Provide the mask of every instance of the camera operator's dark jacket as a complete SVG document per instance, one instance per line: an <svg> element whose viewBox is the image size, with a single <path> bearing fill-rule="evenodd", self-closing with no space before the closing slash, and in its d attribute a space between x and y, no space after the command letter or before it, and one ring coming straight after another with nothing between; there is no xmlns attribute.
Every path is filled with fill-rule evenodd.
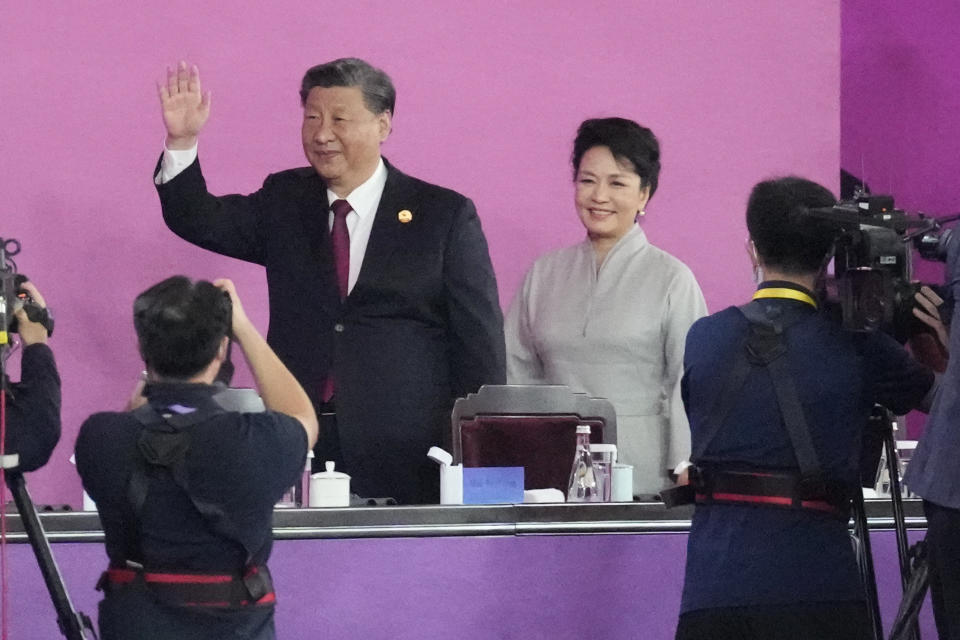
<svg viewBox="0 0 960 640"><path fill-rule="evenodd" d="M273 505L300 476L306 459L307 441L304 429L296 419L278 412L246 413L226 412L212 398L219 389L213 385L178 383L152 383L143 391L155 411L205 415L202 421L184 428L190 445L185 455L184 472L189 484L189 492L179 485L171 472L152 467L149 472L145 500L138 515L132 511L130 486L141 457L140 439L145 427L133 412L93 414L81 427L75 447L77 467L85 489L97 504L111 566L122 569L130 559L152 572L207 574L239 572L249 564L266 564L272 545ZM272 637L272 610L253 607L223 612L203 607L172 607L159 604L148 590L109 590L100 607L99 625L103 638L183 639L233 637ZM238 537L226 537L198 510L195 498L219 507L225 520L235 524ZM241 630L261 629L265 635L242 635ZM247 547L257 550L251 561Z"/></svg>
<svg viewBox="0 0 960 640"><path fill-rule="evenodd" d="M863 600L863 593L845 521L809 510L732 504L703 504L696 507L689 540L682 612L729 607ZM934 382L934 373L914 360L887 334L846 332L805 301L780 297L753 301L770 317L778 316L785 328L787 368L798 393L821 468L831 478L856 487L863 428L875 402L901 414L921 404ZM751 372L721 427L698 462L745 470L797 471L797 464L768 370L758 367ZM695 322L687 337L682 392L690 423L693 451L708 431L715 401L740 354L749 329L747 317L734 307ZM791 283L771 282L761 286L786 288L813 296Z"/></svg>
<svg viewBox="0 0 960 640"><path fill-rule="evenodd" d="M7 454L19 453L21 471L31 471L42 467L49 459L60 437L61 429L60 411L61 407L61 384L53 354L46 344L39 343L25 347L22 354L20 382L10 384L6 410L7 425L5 449Z"/></svg>

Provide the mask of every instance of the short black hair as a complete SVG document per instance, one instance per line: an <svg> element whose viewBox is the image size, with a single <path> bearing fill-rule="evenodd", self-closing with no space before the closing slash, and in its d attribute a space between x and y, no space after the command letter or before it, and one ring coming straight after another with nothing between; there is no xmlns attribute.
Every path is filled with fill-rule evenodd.
<svg viewBox="0 0 960 640"><path fill-rule="evenodd" d="M572 155L573 172L575 180L582 157L591 148L600 146L607 147L618 162L628 161L632 168L641 177L641 188L649 186L649 197L653 196L657 188L660 169L660 147L657 139L651 130L631 120L617 117L585 120L578 129Z"/></svg>
<svg viewBox="0 0 960 640"><path fill-rule="evenodd" d="M316 87L359 87L362 92L365 106L374 114L379 115L388 111L393 115L395 107L396 92L390 77L383 71L358 58L342 58L315 66L307 70L302 80L300 92L301 105L305 105L310 90Z"/></svg>
<svg viewBox="0 0 960 640"><path fill-rule="evenodd" d="M809 209L833 206L836 202L834 195L822 185L800 177L791 176L759 182L752 190L747 207L746 217L747 227L758 254L765 264L776 267L790 274L805 274L819 271L831 250L839 230L836 224L827 220L806 215Z"/></svg>
<svg viewBox="0 0 960 640"><path fill-rule="evenodd" d="M136 297L133 307L134 325L138 338L140 351L146 365L161 376L176 379L187 379L203 371L213 360L230 327L232 314L232 305L228 294L208 281L200 280L194 282L184 276L173 276L151 287Z"/></svg>

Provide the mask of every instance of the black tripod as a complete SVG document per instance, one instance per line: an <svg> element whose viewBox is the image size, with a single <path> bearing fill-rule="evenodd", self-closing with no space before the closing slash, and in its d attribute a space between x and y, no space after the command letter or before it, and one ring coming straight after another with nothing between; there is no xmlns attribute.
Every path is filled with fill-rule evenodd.
<svg viewBox="0 0 960 640"><path fill-rule="evenodd" d="M905 514L903 506L898 460L893 433L895 417L887 409L877 406L870 419L864 449L864 461L861 477L872 486L882 449L885 454L901 578L904 595L889 640L921 640L917 617L929 580L929 572L922 540L911 548L908 541ZM868 612L873 625L873 635L876 640L884 640L868 525L862 493L857 491L853 503L853 533L858 564L865 589Z"/></svg>
<svg viewBox="0 0 960 640"><path fill-rule="evenodd" d="M912 546L907 542L905 519L903 512L897 457L891 429L885 433L884 444L886 453L895 523L897 527L897 537L903 594L899 608L891 630L890 640L920 640L919 628L917 619L930 582L930 568L925 541L921 540Z"/></svg>
<svg viewBox="0 0 960 640"><path fill-rule="evenodd" d="M32 500L27 490L23 475L15 469L5 469L6 481L19 512L23 527L26 532L57 614L57 620L61 633L70 640L86 640L90 638L96 640L97 636L90 619L86 614L75 610L67 592L64 583Z"/></svg>

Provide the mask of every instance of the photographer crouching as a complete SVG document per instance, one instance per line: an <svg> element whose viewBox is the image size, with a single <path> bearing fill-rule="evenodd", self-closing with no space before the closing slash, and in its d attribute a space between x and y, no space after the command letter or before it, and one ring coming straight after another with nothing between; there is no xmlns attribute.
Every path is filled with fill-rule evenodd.
<svg viewBox="0 0 960 640"><path fill-rule="evenodd" d="M0 333L15 328L19 334L23 347L21 358L21 381L13 384L6 376L3 382L3 397L6 425L4 454L18 454L19 460L18 471L28 472L42 467L49 459L60 437L61 383L53 353L47 343L49 335L49 315L41 314L45 322L32 321L21 301L11 315L15 322L5 321L10 327L0 326ZM34 309L46 310L46 302L37 288L21 276L8 276L19 281L13 298L25 297ZM13 350L0 347L0 357L6 358ZM14 306L11 301L4 301L9 308Z"/></svg>
<svg viewBox="0 0 960 640"><path fill-rule="evenodd" d="M245 638L266 640L274 638L273 610L276 599L266 564L272 545L273 505L298 478L317 436L317 420L308 396L249 321L230 280L193 282L179 275L163 281L139 295L134 304L134 323L147 373L146 404L131 412L94 414L82 425L76 445L77 467L86 490L97 504L110 563L97 586L105 593L100 606L99 624L102 639L186 639ZM219 388L212 384L225 361L230 334L242 349L267 409L264 413L227 412L212 399Z"/></svg>
<svg viewBox="0 0 960 640"><path fill-rule="evenodd" d="M676 639L870 639L872 629L848 529L850 498L859 490L858 469L863 429L875 402L899 414L923 405L934 385L934 372L917 362L892 338L881 332L847 332L823 312L816 293L832 253L837 226L806 214L812 209L834 206L835 198L826 188L807 180L792 177L762 182L754 187L747 206L748 248L759 286L750 303L739 308L730 308L695 322L687 337L682 393L691 428L693 466L688 471L697 502L690 532L681 612Z"/></svg>

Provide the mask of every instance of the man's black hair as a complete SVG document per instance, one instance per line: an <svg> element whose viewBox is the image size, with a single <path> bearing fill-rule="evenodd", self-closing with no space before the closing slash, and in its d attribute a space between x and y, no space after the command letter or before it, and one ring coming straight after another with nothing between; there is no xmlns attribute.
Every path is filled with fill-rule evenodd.
<svg viewBox="0 0 960 640"><path fill-rule="evenodd" d="M836 223L806 215L809 209L833 206L836 202L834 195L826 188L809 180L793 176L759 182L753 189L748 202L746 220L749 233L759 256L766 265L775 267L787 273L796 274L816 273L822 267L838 233Z"/></svg>
<svg viewBox="0 0 960 640"><path fill-rule="evenodd" d="M572 157L573 170L575 181L583 154L593 147L603 146L609 148L615 159L622 164L625 160L641 178L641 188L649 186L651 199L657 188L660 169L660 151L659 142L650 129L646 128L631 120L615 117L598 119L588 119L581 124L576 135Z"/></svg>
<svg viewBox="0 0 960 640"><path fill-rule="evenodd" d="M194 282L183 276L173 276L151 287L139 295L134 302L134 322L141 354L147 366L162 377L185 380L203 371L213 360L231 325L232 307L229 295L209 282L201 280Z"/></svg>
<svg viewBox="0 0 960 640"><path fill-rule="evenodd" d="M396 97L395 88L389 76L381 70L358 58L342 58L312 67L305 74L302 80L300 92L301 105L305 105L311 89L315 87L359 87L363 95L364 103L368 110L377 115L387 112L394 113Z"/></svg>

